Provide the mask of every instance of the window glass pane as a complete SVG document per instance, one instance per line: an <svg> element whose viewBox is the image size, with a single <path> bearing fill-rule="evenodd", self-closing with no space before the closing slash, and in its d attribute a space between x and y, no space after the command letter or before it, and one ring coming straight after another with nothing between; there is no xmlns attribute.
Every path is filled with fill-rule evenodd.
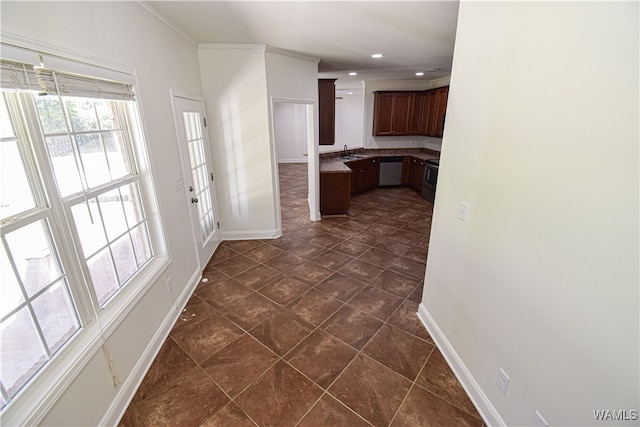
<svg viewBox="0 0 640 427"><path fill-rule="evenodd" d="M21 213L36 206L31 187L26 172L23 160L19 148L17 140L0 142L0 215L2 219Z"/></svg>
<svg viewBox="0 0 640 427"><path fill-rule="evenodd" d="M67 133L68 130L66 125L64 111L63 113L62 105L57 96L44 96L36 98L36 105L42 128L45 135L63 133Z"/></svg>
<svg viewBox="0 0 640 427"><path fill-rule="evenodd" d="M150 259L152 255L150 242L145 223L143 223L138 226L132 230L131 235L134 246L134 249L139 268Z"/></svg>
<svg viewBox="0 0 640 427"><path fill-rule="evenodd" d="M73 150L72 144L68 136L63 136L47 137L46 140L49 154L60 193L63 197L72 194L82 191L82 186Z"/></svg>
<svg viewBox="0 0 640 427"><path fill-rule="evenodd" d="M75 332L79 327L79 323L71 300L68 293L66 281L62 279L33 301L33 308L46 341L51 353L55 353Z"/></svg>
<svg viewBox="0 0 640 427"><path fill-rule="evenodd" d="M192 168L193 167L200 165L204 163L204 157L201 145L201 141L193 141L188 143L189 152L191 164Z"/></svg>
<svg viewBox="0 0 640 427"><path fill-rule="evenodd" d="M111 175L111 179L115 180L129 174L129 169L126 152L124 136L122 131L117 131L115 132L107 132L103 133L103 138L104 146L108 159L109 167Z"/></svg>
<svg viewBox="0 0 640 427"><path fill-rule="evenodd" d="M75 135L82 161L86 180L89 187L94 187L106 183L110 181L110 176L106 158L101 141L100 134L93 133L91 134L85 134Z"/></svg>
<svg viewBox="0 0 640 427"><path fill-rule="evenodd" d="M106 230L108 241L113 241L128 230L122 203L121 204L119 189L115 189L99 196L100 209L104 222Z"/></svg>
<svg viewBox="0 0 640 427"><path fill-rule="evenodd" d="M102 306L118 289L118 280L113 265L110 253L108 249L104 249L89 260L87 260L87 264L99 304Z"/></svg>
<svg viewBox="0 0 640 427"><path fill-rule="evenodd" d="M122 128L119 119L116 109L116 104L113 102L105 100L95 102L95 105L98 116L100 128L103 130L107 130L118 129Z"/></svg>
<svg viewBox="0 0 640 427"><path fill-rule="evenodd" d="M144 218L144 214L139 196L138 187L136 183L133 183L119 188L121 195L124 207L129 228L134 226L141 222Z"/></svg>
<svg viewBox="0 0 640 427"><path fill-rule="evenodd" d="M89 257L107 244L104 230L102 226L101 219L97 204L95 198L88 200L88 204L83 202L72 207L72 213L85 257ZM89 208L91 211L91 217L89 214Z"/></svg>
<svg viewBox="0 0 640 427"><path fill-rule="evenodd" d="M30 224L6 235L7 243L17 269L23 284L28 295L31 296L61 276L61 270L56 256L54 255L55 251L51 246L48 227L45 222L42 220Z"/></svg>
<svg viewBox="0 0 640 427"><path fill-rule="evenodd" d="M15 133L9 115L6 103L3 96L0 100L0 137L10 137L15 136Z"/></svg>
<svg viewBox="0 0 640 427"><path fill-rule="evenodd" d="M118 276L121 285L125 283L130 278L131 278L138 268L133 248L129 234L126 234L115 242L112 246L112 252L115 263Z"/></svg>
<svg viewBox="0 0 640 427"><path fill-rule="evenodd" d="M86 131L93 131L98 130L98 127L96 113L93 102L90 100L79 98L66 98L65 102L70 118L73 131L77 132Z"/></svg>
<svg viewBox="0 0 640 427"><path fill-rule="evenodd" d="M2 362L0 366L0 378L10 398L15 395L48 359L32 318L26 306L0 324L0 358Z"/></svg>
<svg viewBox="0 0 640 427"><path fill-rule="evenodd" d="M0 245L0 271L1 287L0 310L0 318L3 317L24 301L24 298L13 270L6 252L3 245Z"/></svg>

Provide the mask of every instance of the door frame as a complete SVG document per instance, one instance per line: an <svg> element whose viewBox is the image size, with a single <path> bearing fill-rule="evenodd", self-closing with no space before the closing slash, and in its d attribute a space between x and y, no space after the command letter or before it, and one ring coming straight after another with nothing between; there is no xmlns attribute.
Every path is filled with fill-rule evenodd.
<svg viewBox="0 0 640 427"><path fill-rule="evenodd" d="M201 243L200 232L200 224L194 223L194 218L192 212L188 213L194 246L197 254L199 268L202 272L210 260L221 241L221 231L218 226L219 220L219 214L217 193L214 179L209 186L213 212L214 216L214 231L204 245ZM202 107L203 117L207 118L205 101L203 97L196 95L178 91L170 90L171 104L179 156L182 185L181 191L183 191L188 210L192 209L192 204L190 200L190 195L186 188L192 180L191 174L185 177L185 166L190 165L190 161L188 158L188 153L183 152L181 145L181 140L185 137L180 132L178 112L176 108L176 98L184 99L190 101L200 103ZM202 132L209 173L213 173L213 166L212 149L209 136L209 126L203 127ZM207 260L203 260L201 254L202 248L210 243L214 244L209 255L206 256Z"/></svg>
<svg viewBox="0 0 640 427"><path fill-rule="evenodd" d="M279 234L282 234L279 176L279 172L275 130L275 105L279 103L285 103L302 104L306 106L307 144L307 159L308 203L310 215L310 220L317 221L321 219L320 213L319 196L319 148L317 142L319 137L318 132L318 125L317 118L318 104L317 100L311 99L303 99L270 97L269 109L270 122L273 181L275 184L274 199L275 213L276 220L279 227Z"/></svg>

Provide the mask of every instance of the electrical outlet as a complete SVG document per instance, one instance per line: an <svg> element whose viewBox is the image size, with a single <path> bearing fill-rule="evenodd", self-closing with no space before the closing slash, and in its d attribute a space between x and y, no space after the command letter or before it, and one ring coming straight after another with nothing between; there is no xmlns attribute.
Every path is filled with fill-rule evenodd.
<svg viewBox="0 0 640 427"><path fill-rule="evenodd" d="M509 377L501 367L499 370L497 382L496 383L498 387L502 392L504 394L506 394L507 389L510 379Z"/></svg>
<svg viewBox="0 0 640 427"><path fill-rule="evenodd" d="M466 222L468 214L468 205L466 202L462 202L460 206L459 213L459 219L463 221L464 222Z"/></svg>

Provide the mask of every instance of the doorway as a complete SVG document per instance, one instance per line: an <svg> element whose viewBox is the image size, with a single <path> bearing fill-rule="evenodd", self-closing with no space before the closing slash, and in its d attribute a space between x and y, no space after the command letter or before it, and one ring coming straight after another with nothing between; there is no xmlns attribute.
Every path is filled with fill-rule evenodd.
<svg viewBox="0 0 640 427"><path fill-rule="evenodd" d="M274 150L274 157L276 161L275 170L279 172L280 164L295 163L306 163L307 179L306 191L307 193L305 198L308 209L305 213L310 220L315 221L320 220L319 203L319 181L318 158L318 148L315 143L316 139L315 132L316 127L315 118L316 101L281 99L272 99L272 114ZM281 203L278 203L278 219L281 225L283 216L281 210ZM278 196L281 197L280 184L278 184ZM279 176L276 176L276 182L279 182Z"/></svg>
<svg viewBox="0 0 640 427"><path fill-rule="evenodd" d="M200 269L205 267L221 239L218 221L218 214L211 154L209 143L204 110L203 100L172 94L174 117L177 133L182 171L182 178L186 196L186 201L189 206L191 226L198 253Z"/></svg>

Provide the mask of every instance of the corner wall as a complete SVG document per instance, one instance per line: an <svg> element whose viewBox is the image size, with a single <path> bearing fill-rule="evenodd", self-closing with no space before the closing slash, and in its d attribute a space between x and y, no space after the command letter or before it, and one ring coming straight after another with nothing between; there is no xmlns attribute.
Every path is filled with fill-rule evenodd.
<svg viewBox="0 0 640 427"><path fill-rule="evenodd" d="M429 254L420 316L491 424L536 425L536 410L552 425L637 425L639 394L639 137L639 11L637 2L461 2ZM593 410L626 411L627 420L595 421ZM495 383L500 367L511 377L506 394L501 393ZM466 223L458 218L461 202L469 203Z"/></svg>

